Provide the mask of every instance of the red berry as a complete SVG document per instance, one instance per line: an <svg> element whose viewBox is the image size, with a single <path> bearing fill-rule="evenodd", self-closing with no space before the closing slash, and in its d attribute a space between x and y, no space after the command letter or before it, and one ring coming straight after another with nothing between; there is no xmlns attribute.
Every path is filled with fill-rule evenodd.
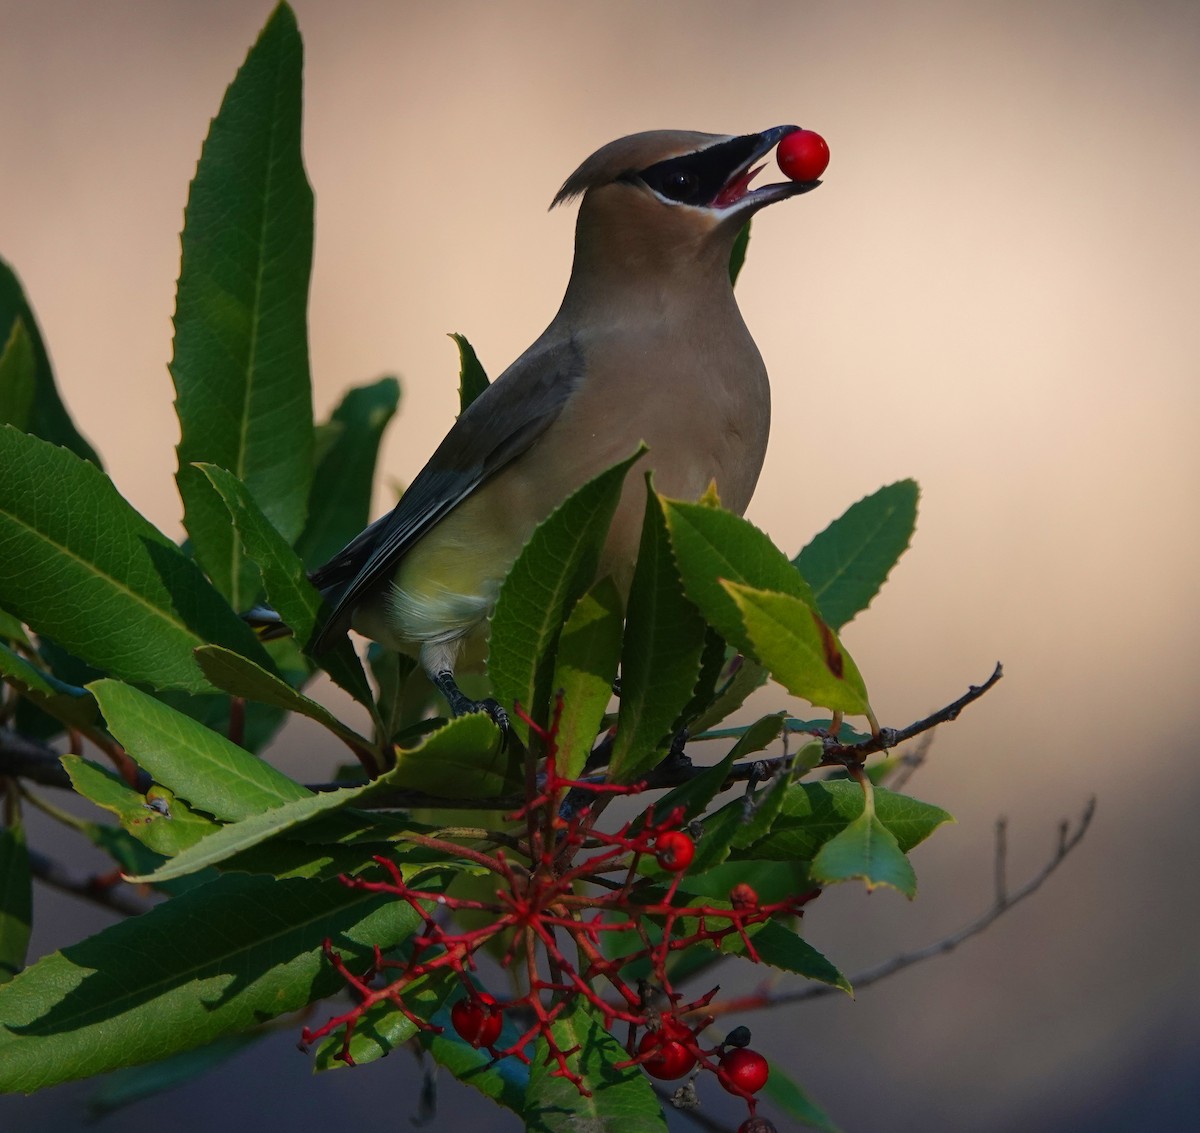
<svg viewBox="0 0 1200 1133"><path fill-rule="evenodd" d="M793 181L804 182L817 180L829 165L830 153L828 145L820 135L810 130L800 130L784 137L777 147L776 158L781 171Z"/></svg>
<svg viewBox="0 0 1200 1133"><path fill-rule="evenodd" d="M749 885L743 882L734 885L730 892L730 899L735 908L742 910L752 910L758 908L759 900L757 892Z"/></svg>
<svg viewBox="0 0 1200 1133"><path fill-rule="evenodd" d="M656 1052L641 1064L650 1075L658 1079L669 1080L682 1077L691 1071L697 1062L693 1051L676 1038L691 1034L685 1027L671 1020L664 1020L664 1026L658 1031L649 1031L643 1035L638 1045L639 1056L651 1051Z"/></svg>
<svg viewBox="0 0 1200 1133"><path fill-rule="evenodd" d="M655 855L660 867L673 872L681 872L689 866L695 855L695 844L689 835L680 831L667 831L656 838L655 845Z"/></svg>
<svg viewBox="0 0 1200 1133"><path fill-rule="evenodd" d="M464 1040L476 1047L491 1047L499 1037L503 1022L503 1011L486 992L478 998L465 998L455 1003L451 1010L451 1020L455 1030Z"/></svg>
<svg viewBox="0 0 1200 1133"><path fill-rule="evenodd" d="M730 1093L754 1094L764 1086L769 1076L769 1068L766 1058L757 1052L748 1048L737 1048L724 1053L719 1062L718 1078L722 1086Z"/></svg>

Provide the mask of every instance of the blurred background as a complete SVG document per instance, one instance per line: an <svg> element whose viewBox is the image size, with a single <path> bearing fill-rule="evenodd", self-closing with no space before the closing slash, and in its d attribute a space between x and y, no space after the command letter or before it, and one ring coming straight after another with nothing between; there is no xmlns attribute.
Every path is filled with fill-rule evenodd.
<svg viewBox="0 0 1200 1133"><path fill-rule="evenodd" d="M352 384L397 372L404 397L385 449L377 511L420 466L455 414L457 359L448 331L465 332L495 376L553 316L570 266L573 210L545 210L564 177L599 144L636 130L669 126L739 134L793 121L823 133L834 155L822 189L759 215L738 297L772 375L776 414L770 452L750 516L791 553L860 496L908 475L923 487L916 541L871 609L846 631L883 723L900 726L955 698L1003 660L1006 679L939 737L910 790L959 818L914 854L922 891L914 904L889 891L828 893L805 919L810 939L848 973L952 932L990 903L994 819L1007 815L1013 884L1052 855L1058 822L1099 796L1091 834L1040 892L963 948L860 993L749 1019L757 1047L787 1065L846 1131L1192 1130L1200 1094L1200 990L1195 959L1200 761L1189 716L1197 695L1197 328L1200 324L1200 11L1194 2L797 3L401 3L295 0L306 49L306 158L318 205L310 342L319 416ZM173 537L181 532L174 483L176 428L167 368L183 204L209 118L271 9L266 1L4 0L0 4L0 252L21 275L48 344L65 400L125 495ZM140 1129L167 1112L174 1130L407 1128L419 1080L407 1058L314 1078L288 1030L203 1080L105 1119L108 1130ZM10 1132L78 1127L91 1082L0 1102L0 1123ZM35 913L35 956L103 927L107 914L39 889ZM514 1131L516 1118L447 1080L437 1128ZM275 751L288 771L328 764L300 732ZM736 1125L736 1106L708 1089L706 1114ZM755 703L765 712L787 702L777 688Z"/></svg>

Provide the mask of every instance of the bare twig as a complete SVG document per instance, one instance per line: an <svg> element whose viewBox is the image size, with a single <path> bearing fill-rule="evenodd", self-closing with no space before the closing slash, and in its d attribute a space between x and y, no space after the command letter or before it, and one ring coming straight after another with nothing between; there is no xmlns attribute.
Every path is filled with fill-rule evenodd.
<svg viewBox="0 0 1200 1133"><path fill-rule="evenodd" d="M29 855L31 873L34 877L55 889L92 902L123 916L136 916L148 911L151 905L133 898L117 874L111 879L94 876L82 878L71 875L61 864L30 848Z"/></svg>
<svg viewBox="0 0 1200 1133"><path fill-rule="evenodd" d="M995 907L1006 908L1009 903L1007 888L1007 819L1002 815L995 823L995 850L993 862ZM1057 857L1051 861L1051 869L1064 856L1062 827L1060 827L1059 849ZM1089 807L1094 808L1094 798L1089 802ZM1090 813L1085 813L1085 819L1090 822Z"/></svg>
<svg viewBox="0 0 1200 1133"><path fill-rule="evenodd" d="M841 766L859 765L867 756L894 747L942 723L956 719L963 709L990 689L1003 676L1000 664L982 686L971 686L968 692L948 706L902 729L882 728L878 734L855 744L842 744L826 736L823 764ZM49 747L0 727L0 775L10 775L47 785L68 788L71 782L59 762L59 755ZM462 808L463 799L433 796L412 790L376 794L355 804L364 809L429 808ZM663 790L681 786L707 771L706 765L693 766L686 759L666 761L646 775L646 790ZM726 785L767 777L785 767L790 755L768 759L752 759L735 765L730 771ZM524 796L512 795L486 800L490 809L511 810L520 807ZM346 781L307 784L311 791L325 792L369 782L367 778L356 782ZM121 768L120 759L131 762L110 739L103 748L125 773L128 782L132 767ZM149 777L141 774L134 785L139 790L149 789ZM906 759L924 759L925 746ZM88 739L101 741L89 733Z"/></svg>
<svg viewBox="0 0 1200 1133"><path fill-rule="evenodd" d="M983 932L1005 913L1040 888L1084 837L1094 816L1096 801L1094 797L1088 801L1074 830L1066 819L1060 823L1056 848L1052 856L1039 871L1018 888L1009 894L1006 873L1006 823L1002 818L997 824L994 861L995 891L992 904L984 913L947 937L914 951L900 954L850 977L849 981L856 991L886 978L919 962L950 952L969 939ZM765 992L712 1004L706 1009L711 1016L777 1007L840 993L840 989L824 984L813 984L807 987L777 994Z"/></svg>
<svg viewBox="0 0 1200 1133"><path fill-rule="evenodd" d="M60 761L60 755L50 746L22 735L9 728L0 728L0 774L25 779L47 786L70 788L71 782Z"/></svg>
<svg viewBox="0 0 1200 1133"><path fill-rule="evenodd" d="M852 744L842 744L830 739L825 742L824 764L844 764L859 763L869 755L892 748L943 723L957 719L963 709L989 691L1003 676L1002 665L998 662L989 678L981 686L971 686L963 696L936 712L902 729L882 728L877 733L866 740Z"/></svg>

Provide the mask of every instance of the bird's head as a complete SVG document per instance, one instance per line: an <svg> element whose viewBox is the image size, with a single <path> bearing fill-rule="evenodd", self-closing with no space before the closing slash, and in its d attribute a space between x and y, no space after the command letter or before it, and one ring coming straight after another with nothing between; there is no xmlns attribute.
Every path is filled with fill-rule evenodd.
<svg viewBox="0 0 1200 1133"><path fill-rule="evenodd" d="M591 271L654 272L676 268L691 270L700 262L710 261L716 271L727 265L732 242L743 224L763 206L813 190L821 181L789 181L751 189L751 182L763 167L759 162L785 137L800 128L785 124L754 134L732 136L669 130L640 132L609 143L588 157L561 187L551 207L582 196L576 239L576 268Z"/></svg>

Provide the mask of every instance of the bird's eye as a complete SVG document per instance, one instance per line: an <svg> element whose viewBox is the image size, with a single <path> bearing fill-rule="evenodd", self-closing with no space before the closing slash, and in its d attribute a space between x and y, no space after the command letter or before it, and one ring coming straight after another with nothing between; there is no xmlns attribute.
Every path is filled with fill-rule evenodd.
<svg viewBox="0 0 1200 1133"><path fill-rule="evenodd" d="M737 164L725 151L725 144L705 150L670 158L642 170L635 176L666 201L697 207L702 207L710 203L719 191Z"/></svg>
<svg viewBox="0 0 1200 1133"><path fill-rule="evenodd" d="M696 173L686 170L676 170L665 179L660 189L664 195L673 200L683 201L696 192L699 184L699 178Z"/></svg>

